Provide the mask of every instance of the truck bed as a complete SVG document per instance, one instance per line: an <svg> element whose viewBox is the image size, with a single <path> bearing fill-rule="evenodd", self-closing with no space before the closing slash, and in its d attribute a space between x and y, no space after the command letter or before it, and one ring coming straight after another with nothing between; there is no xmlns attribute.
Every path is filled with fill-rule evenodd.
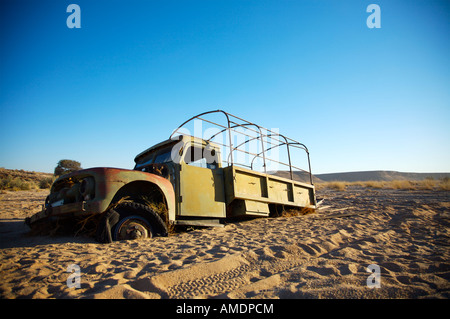
<svg viewBox="0 0 450 319"><path fill-rule="evenodd" d="M231 216L248 215L269 216L269 204L275 204L303 208L316 208L316 202L314 189L313 185L308 184L288 179L273 175L261 173L232 165L224 168L224 172L226 200L227 205L231 204L234 200L233 208L230 212Z"/></svg>

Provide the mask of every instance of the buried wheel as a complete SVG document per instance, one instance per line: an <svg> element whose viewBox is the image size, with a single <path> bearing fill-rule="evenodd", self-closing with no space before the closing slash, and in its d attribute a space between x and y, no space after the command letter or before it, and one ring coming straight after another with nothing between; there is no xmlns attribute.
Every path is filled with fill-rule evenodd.
<svg viewBox="0 0 450 319"><path fill-rule="evenodd" d="M119 221L115 228L113 235L113 240L131 240L149 238L153 238L153 231L151 226L147 220L143 217L138 215L132 215L124 218Z"/></svg>
<svg viewBox="0 0 450 319"><path fill-rule="evenodd" d="M167 226L160 216L157 211L143 204L132 202L124 202L109 210L103 217L97 230L97 240L101 242L108 242L124 240L130 240L150 238L157 236L168 236L168 231Z"/></svg>

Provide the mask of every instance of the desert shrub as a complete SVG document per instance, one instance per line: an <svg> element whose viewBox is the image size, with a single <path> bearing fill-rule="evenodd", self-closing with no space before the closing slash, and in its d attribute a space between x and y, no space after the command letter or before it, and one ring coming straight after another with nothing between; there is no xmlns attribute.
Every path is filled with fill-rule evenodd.
<svg viewBox="0 0 450 319"><path fill-rule="evenodd" d="M48 177L41 179L39 182L39 188L42 189L46 189L50 188L52 184L55 179L56 178L49 177Z"/></svg>
<svg viewBox="0 0 450 319"><path fill-rule="evenodd" d="M8 177L1 178L0 181L0 189L3 190L11 190L15 191L22 190L29 190L34 189L37 187L36 186L33 182L25 181L17 177L15 178L10 177L12 176L6 176Z"/></svg>
<svg viewBox="0 0 450 319"><path fill-rule="evenodd" d="M7 189L7 186L9 182L7 181L7 177L5 178L0 178L0 190L4 190Z"/></svg>
<svg viewBox="0 0 450 319"><path fill-rule="evenodd" d="M0 178L0 190L4 190L8 189L8 186L10 182L8 177L4 177L6 178Z"/></svg>

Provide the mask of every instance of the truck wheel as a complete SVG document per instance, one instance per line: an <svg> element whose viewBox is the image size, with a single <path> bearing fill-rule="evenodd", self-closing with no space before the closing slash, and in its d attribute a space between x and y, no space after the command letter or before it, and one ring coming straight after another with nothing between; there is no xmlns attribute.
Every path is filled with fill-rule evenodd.
<svg viewBox="0 0 450 319"><path fill-rule="evenodd" d="M143 217L138 215L132 215L121 219L115 227L115 230L113 234L113 240L117 241L120 240L129 240L149 238L153 238L153 230L151 226L147 220Z"/></svg>
<svg viewBox="0 0 450 319"><path fill-rule="evenodd" d="M166 225L157 212L156 212L146 205L132 202L121 203L113 210L119 214L118 222L114 225L110 225L111 229L112 241L125 240L129 240L149 238L156 236L167 236L168 232Z"/></svg>

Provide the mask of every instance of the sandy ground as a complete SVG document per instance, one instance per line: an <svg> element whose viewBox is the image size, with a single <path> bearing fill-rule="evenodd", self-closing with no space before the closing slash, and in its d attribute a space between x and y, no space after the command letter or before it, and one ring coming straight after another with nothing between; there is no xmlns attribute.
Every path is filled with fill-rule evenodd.
<svg viewBox="0 0 450 319"><path fill-rule="evenodd" d="M24 219L38 210L48 192L44 191L9 192L0 196L0 298L413 298L450 298L450 252L449 248L450 192L438 191L375 190L359 187L350 187L345 191L322 190L317 193L324 207L318 213L304 216L261 219L231 223L222 228L208 228L174 234L169 237L98 245L92 238L74 237L27 236L28 229L23 223ZM72 264L78 265L80 270L80 288L68 287L67 280L74 276L67 269ZM366 269L371 263L380 267L379 288L371 288L366 284L377 284Z"/></svg>

